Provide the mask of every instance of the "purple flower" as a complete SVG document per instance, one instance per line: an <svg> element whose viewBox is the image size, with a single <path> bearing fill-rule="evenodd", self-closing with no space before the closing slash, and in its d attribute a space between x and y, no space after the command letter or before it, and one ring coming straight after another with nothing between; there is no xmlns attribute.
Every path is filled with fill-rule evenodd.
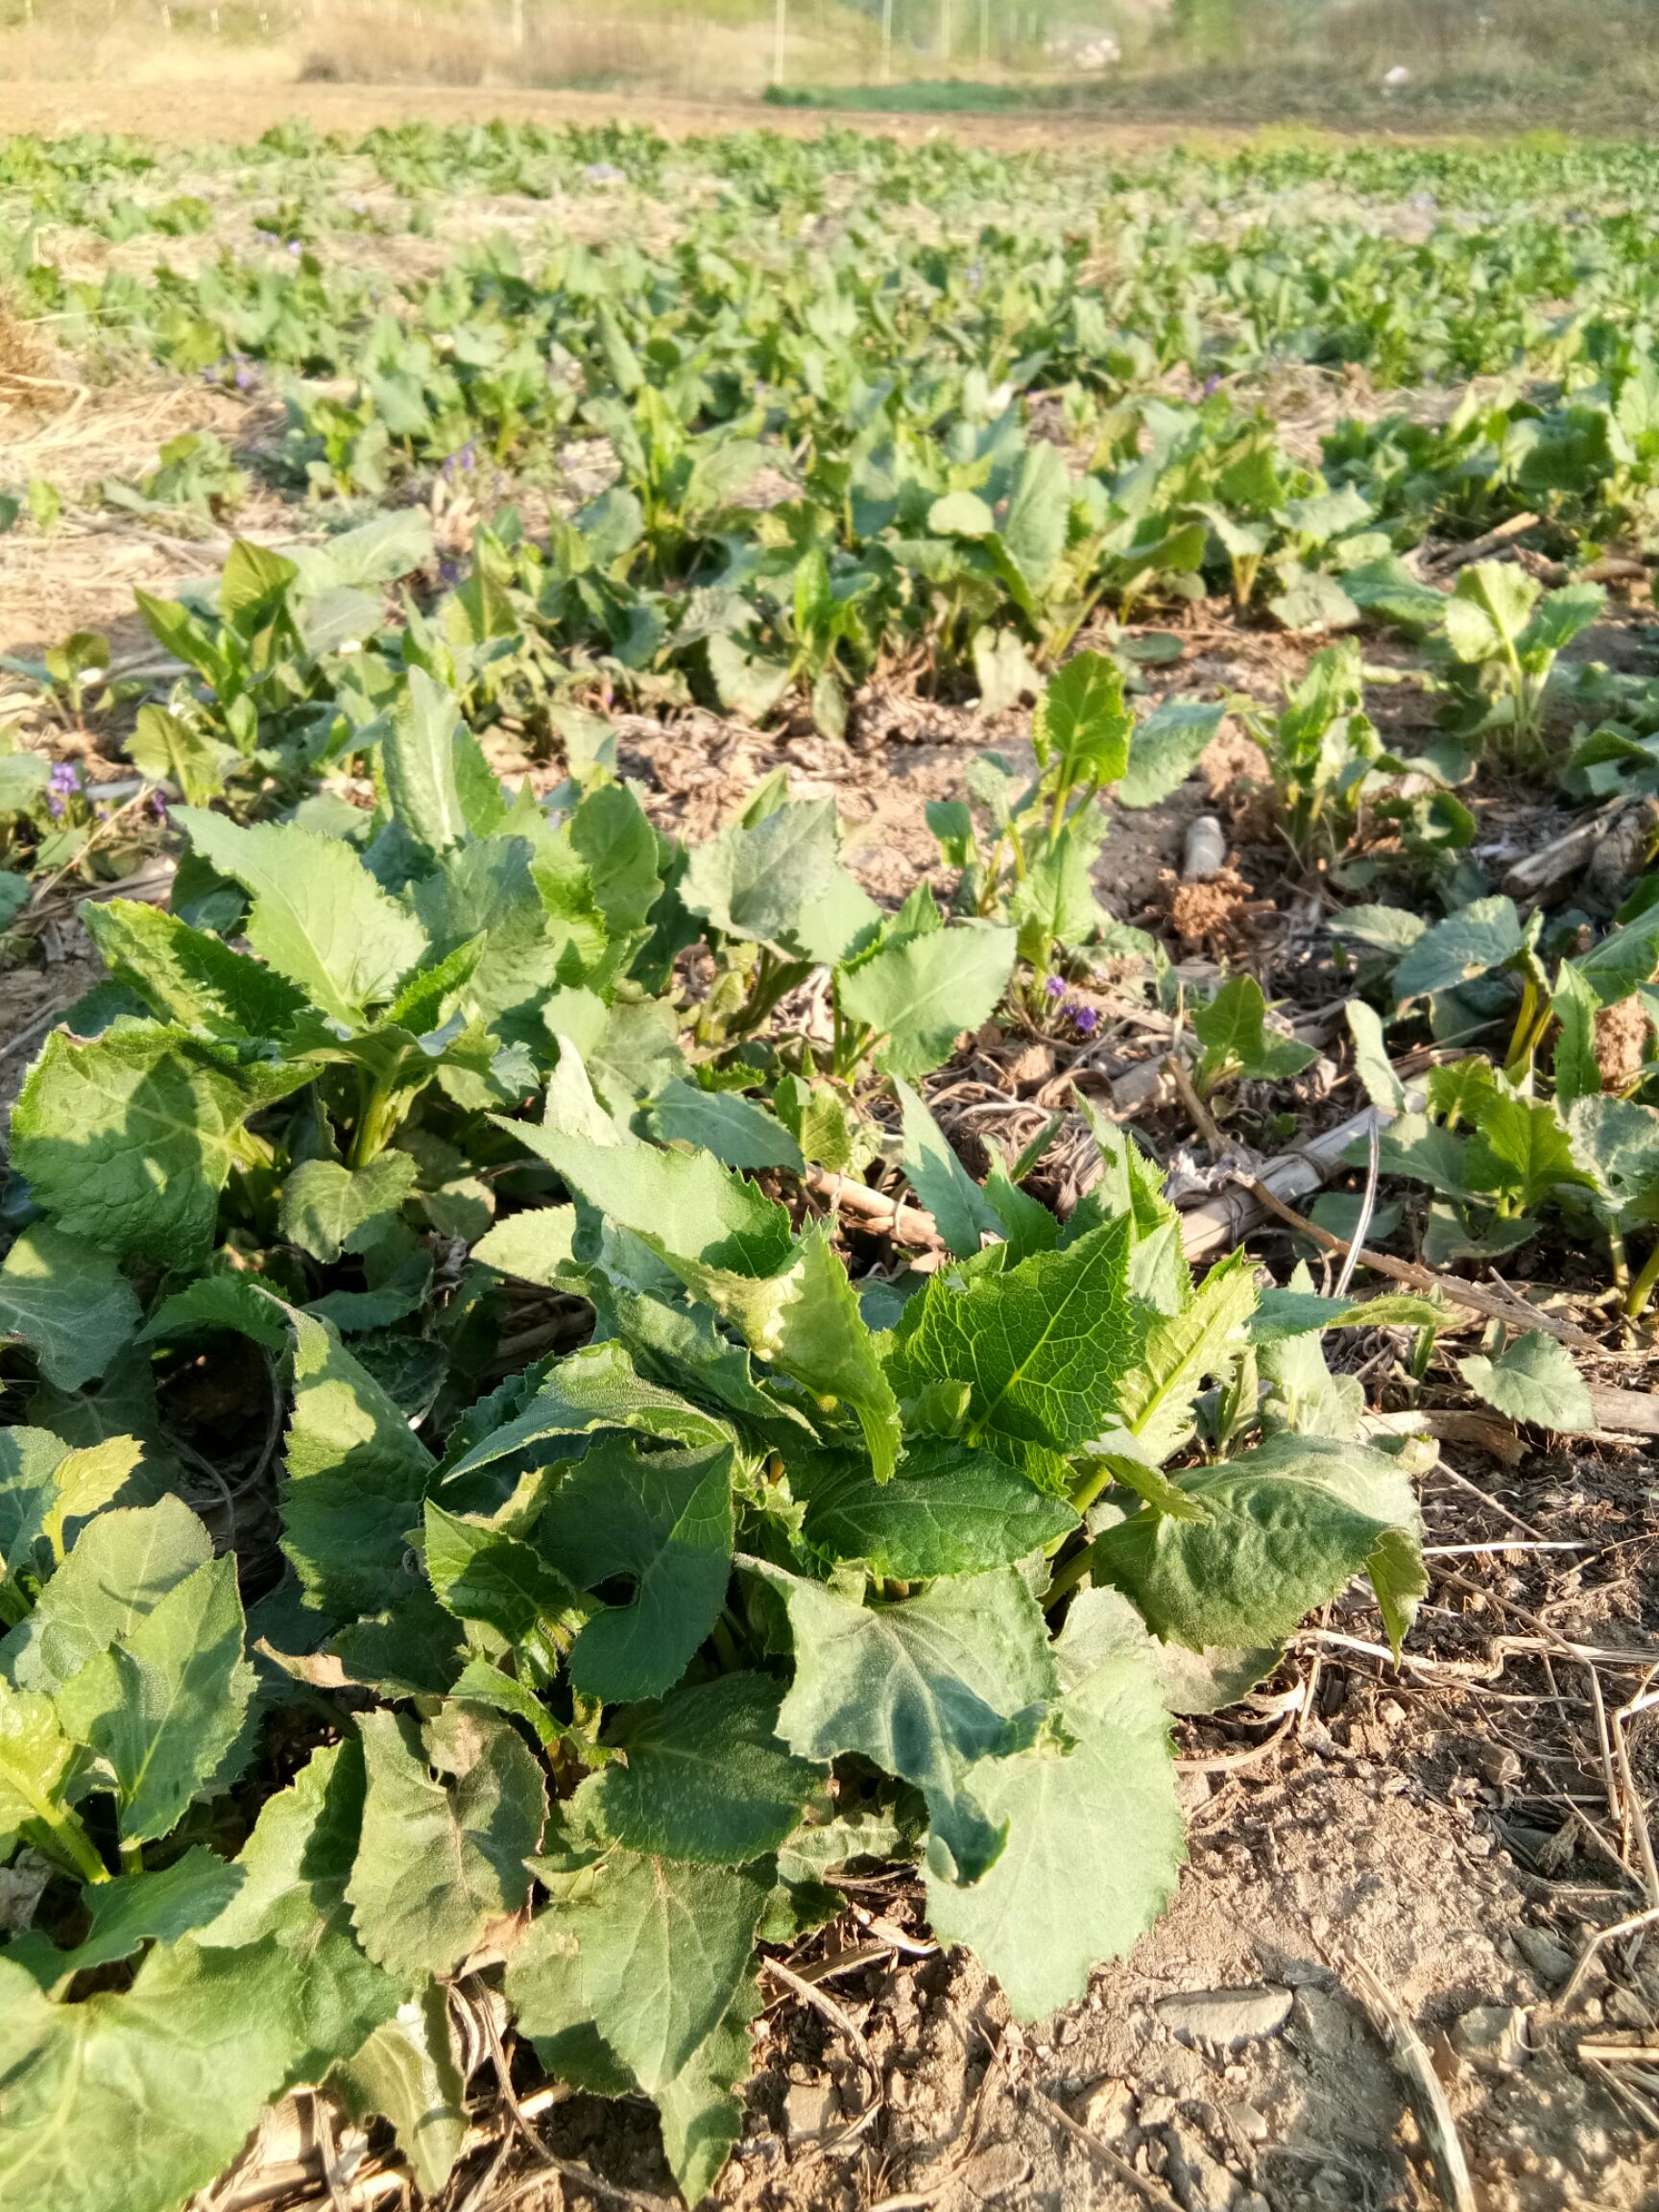
<svg viewBox="0 0 1659 2212"><path fill-rule="evenodd" d="M237 366L233 380L235 388L239 391L246 393L255 388L258 379L255 372L245 364Z"/></svg>
<svg viewBox="0 0 1659 2212"><path fill-rule="evenodd" d="M1203 388L1203 396L1207 397L1213 395L1220 388L1221 378L1219 374L1213 374L1205 380Z"/></svg>
<svg viewBox="0 0 1659 2212"><path fill-rule="evenodd" d="M1073 1024L1079 1034L1086 1038L1093 1035L1098 1024L1099 1017L1097 1010L1088 1005L1076 1005L1071 1008Z"/></svg>
<svg viewBox="0 0 1659 2212"><path fill-rule="evenodd" d="M477 467L477 456L475 444L469 441L454 458L458 467L463 470L469 471Z"/></svg>
<svg viewBox="0 0 1659 2212"><path fill-rule="evenodd" d="M300 255L303 250L302 242L298 239L291 239L287 242L286 251L292 255Z"/></svg>
<svg viewBox="0 0 1659 2212"><path fill-rule="evenodd" d="M1058 999L1065 996L1066 986L1064 980L1057 976L1048 976L1045 986L1046 997L1051 1000Z"/></svg>
<svg viewBox="0 0 1659 2212"><path fill-rule="evenodd" d="M50 773L49 783L51 789L61 795L67 795L80 789L79 774L72 762L60 760L54 764Z"/></svg>
<svg viewBox="0 0 1659 2212"><path fill-rule="evenodd" d="M149 810L158 823L165 823L169 820L167 803L161 791L157 789L150 794L148 805Z"/></svg>

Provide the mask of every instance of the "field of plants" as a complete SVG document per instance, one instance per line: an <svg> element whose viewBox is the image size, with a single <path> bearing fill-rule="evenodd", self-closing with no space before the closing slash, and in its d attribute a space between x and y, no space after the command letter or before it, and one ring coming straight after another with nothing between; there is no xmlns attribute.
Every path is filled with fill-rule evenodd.
<svg viewBox="0 0 1659 2212"><path fill-rule="evenodd" d="M291 123L251 146L153 147L108 136L0 139L0 1073L10 1104L0 1282L0 2192L10 2212L347 2207L1177 2205L1179 2212L1650 2205L1659 2182L1659 1878L1645 1806L1659 1776L1651 1454L1659 1429L1659 663L1649 585L1659 555L1659 157L1642 147L1254 145L1227 155L993 154L950 141L411 125L348 141Z"/></svg>

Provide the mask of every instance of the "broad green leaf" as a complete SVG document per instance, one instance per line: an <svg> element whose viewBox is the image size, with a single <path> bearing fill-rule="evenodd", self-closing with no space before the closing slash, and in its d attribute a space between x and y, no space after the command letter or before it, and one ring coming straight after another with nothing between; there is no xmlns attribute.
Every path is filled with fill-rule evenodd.
<svg viewBox="0 0 1659 2212"><path fill-rule="evenodd" d="M1192 1008L1192 1029L1205 1048L1195 1073L1201 1089L1238 1074L1254 1080L1281 1080L1296 1075L1318 1056L1314 1048L1268 1028L1266 999L1254 976L1240 974L1224 982L1210 1002Z"/></svg>
<svg viewBox="0 0 1659 2212"><path fill-rule="evenodd" d="M37 1548L45 1535L47 1516L61 1503L57 1470L68 1452L61 1438L42 1429L22 1425L0 1431L0 1578L15 1575L26 1565L44 1575L48 1564L37 1556Z"/></svg>
<svg viewBox="0 0 1659 2212"><path fill-rule="evenodd" d="M424 2197L433 2198L443 2192L460 2153L467 2130L466 2085L445 1985L433 1982L415 1999L399 2006L396 2016L380 2026L351 2056L331 2071L329 2084L358 2122L377 2114L391 2124L398 2148Z"/></svg>
<svg viewBox="0 0 1659 2212"><path fill-rule="evenodd" d="M1519 642L1542 588L1526 570L1512 564L1485 560L1462 567L1444 615L1448 640L1459 660L1474 663L1495 658Z"/></svg>
<svg viewBox="0 0 1659 2212"><path fill-rule="evenodd" d="M469 840L469 830L457 779L457 739L463 727L455 701L420 666L409 670L406 687L392 709L381 754L394 817L410 837L432 853L441 854Z"/></svg>
<svg viewBox="0 0 1659 2212"><path fill-rule="evenodd" d="M1650 1222L1659 1219L1659 1112L1634 1101L1598 1094L1577 1099L1569 1110L1568 1119L1575 1155L1591 1169L1599 1201L1622 1222Z"/></svg>
<svg viewBox="0 0 1659 2212"><path fill-rule="evenodd" d="M1401 1001L1447 990L1503 965L1524 949L1527 936L1513 902L1504 896L1494 896L1474 901L1444 921L1430 926L1407 948L1394 974L1394 989Z"/></svg>
<svg viewBox="0 0 1659 2212"><path fill-rule="evenodd" d="M1264 1434L1286 1432L1346 1441L1356 1441L1363 1432L1365 1407L1364 1385L1355 1375L1332 1373L1325 1357L1318 1328L1303 1333L1277 1336L1261 1346L1260 1374L1267 1388L1261 1409ZM1305 1266L1300 1266L1295 1279L1300 1286L1310 1281Z"/></svg>
<svg viewBox="0 0 1659 2212"><path fill-rule="evenodd" d="M204 1260L213 1240L218 1200L232 1166L251 1157L244 1124L249 1117L299 1088L308 1077L301 1066L266 1063L239 1065L228 1048L197 1042L183 1028L122 1020L89 1042L56 1031L25 1082L12 1122L12 1158L37 1204L69 1235L83 1237L118 1259L144 1258L183 1268Z"/></svg>
<svg viewBox="0 0 1659 2212"><path fill-rule="evenodd" d="M823 1768L794 1757L776 1736L781 1688L764 1674L735 1673L677 1691L661 1704L633 1710L608 1742L623 1754L583 1784L576 1800L580 1816L598 1818L604 1833L633 1851L681 1861L740 1866L775 1852L798 1824L805 1805L825 1781Z"/></svg>
<svg viewBox="0 0 1659 2212"><path fill-rule="evenodd" d="M950 1857L954 1880L974 1881L994 1863L1002 1847L1006 1821L990 1815L974 1794L974 1768L981 1760L1007 1757L1034 1743L1059 1683L1041 1611L1020 1573L1012 1568L938 1582L921 1596L896 1603L862 1606L822 1585L756 1565L785 1598L795 1647L796 1674L780 1715L779 1734L800 1757L817 1761L855 1752L924 1791L936 1838Z"/></svg>
<svg viewBox="0 0 1659 2212"><path fill-rule="evenodd" d="M511 1644L520 1644L541 1622L562 1622L575 1607L579 1619L588 1609L572 1587L527 1541L509 1533L449 1513L429 1497L424 1511L426 1571L440 1603L461 1620L487 1623Z"/></svg>
<svg viewBox="0 0 1659 2212"><path fill-rule="evenodd" d="M84 1875L96 1876L98 1856L63 1802L64 1787L76 1759L76 1745L65 1732L50 1696L36 1691L20 1691L0 1680L0 1856L8 1858L20 1838L69 1861Z"/></svg>
<svg viewBox="0 0 1659 2212"><path fill-rule="evenodd" d="M1426 934L1428 926L1420 915L1401 907L1383 904L1358 904L1332 916L1329 926L1334 936L1382 953L1400 953L1409 949Z"/></svg>
<svg viewBox="0 0 1659 2212"><path fill-rule="evenodd" d="M203 1276L161 1303L137 1337L140 1344L162 1342L202 1331L228 1331L244 1334L273 1352L286 1352L290 1339L290 1310L283 1301L245 1273Z"/></svg>
<svg viewBox="0 0 1659 2212"><path fill-rule="evenodd" d="M244 540L233 541L220 579L219 609L227 621L238 625L250 614L270 614L300 572L296 564L284 555Z"/></svg>
<svg viewBox="0 0 1659 2212"><path fill-rule="evenodd" d="M569 1189L602 1218L645 1237L673 1257L754 1275L769 1273L786 1262L792 1245L788 1211L705 1153L671 1153L650 1145L599 1144L589 1139L523 1122L504 1123L514 1136L555 1167Z"/></svg>
<svg viewBox="0 0 1659 2212"><path fill-rule="evenodd" d="M537 1543L571 1583L591 1591L617 1576L635 1584L627 1602L606 1604L581 1628L568 1656L569 1681L583 1695L609 1703L659 1696L674 1686L711 1629L725 1601L732 1550L731 1446L642 1454L625 1437L608 1437L594 1442L549 1499L537 1528Z"/></svg>
<svg viewBox="0 0 1659 2212"><path fill-rule="evenodd" d="M1571 961L1561 961L1551 1009L1558 1025L1552 1066L1556 1099L1563 1113L1580 1098L1599 1094L1603 1087L1596 1053L1596 1020L1599 1005L1599 996Z"/></svg>
<svg viewBox="0 0 1659 2212"><path fill-rule="evenodd" d="M326 1159L304 1160L291 1169L284 1181L278 1210L278 1226L282 1236L324 1264L337 1260L342 1251L361 1252L382 1236L405 1200L417 1177L417 1163L409 1153L388 1149L364 1168L353 1170Z"/></svg>
<svg viewBox="0 0 1659 2212"><path fill-rule="evenodd" d="M204 1844L196 1844L165 1868L124 1873L107 1882L87 1885L83 1897L89 1922L86 1935L72 1951L60 1952L43 1942L26 1960L46 1987L82 1971L131 1958L149 1941L175 1942L220 1915L241 1887L246 1875L239 1865L225 1861Z"/></svg>
<svg viewBox="0 0 1659 2212"><path fill-rule="evenodd" d="M476 1708L450 1704L419 1734L414 1721L378 1709L360 1720L367 1777L360 1843L346 1892L359 1939L370 1958L408 1990L419 1989L429 1976L445 1974L475 1946L492 1921L523 1908L530 1882L524 1863L538 1847L546 1815L546 1793L540 1767L509 1722Z"/></svg>
<svg viewBox="0 0 1659 2212"><path fill-rule="evenodd" d="M243 885L254 901L245 932L252 949L331 1018L351 1027L361 1025L370 1007L392 999L403 979L428 950L421 924L384 893L349 845L291 824L238 827L224 817L187 806L174 811L195 849L217 870Z"/></svg>
<svg viewBox="0 0 1659 2212"><path fill-rule="evenodd" d="M1160 1313L1174 1314L1184 1310L1192 1292L1191 1277L1181 1243L1182 1216L1164 1195L1162 1170L1141 1151L1130 1133L1099 1114L1080 1092L1077 1101L1101 1155L1101 1171L1095 1182L1087 1189L1063 1232L1062 1243L1070 1244L1109 1220L1124 1220L1129 1239L1128 1285L1134 1293Z"/></svg>
<svg viewBox="0 0 1659 2212"><path fill-rule="evenodd" d="M1479 1354L1458 1361L1465 1382L1482 1399L1512 1419L1528 1422L1559 1433L1584 1433L1598 1427L1590 1393L1569 1350L1541 1332L1530 1332L1512 1340L1495 1359Z"/></svg>
<svg viewBox="0 0 1659 2212"><path fill-rule="evenodd" d="M1406 1092L1388 1058L1381 1019L1365 1001L1352 998L1346 1002L1345 1013L1354 1045L1356 1071L1370 1102L1380 1114L1400 1115L1406 1108Z"/></svg>
<svg viewBox="0 0 1659 2212"><path fill-rule="evenodd" d="M67 1452L53 1473L57 1495L44 1516L44 1530L56 1556L63 1552L65 1526L69 1521L91 1518L120 1495L143 1459L143 1446L132 1436L113 1436Z"/></svg>
<svg viewBox="0 0 1659 2212"><path fill-rule="evenodd" d="M1124 1591L1155 1633L1199 1651L1209 1646L1258 1646L1286 1640L1309 1611L1336 1594L1351 1576L1384 1557L1384 1538L1399 1531L1415 1558L1420 1518L1409 1482L1393 1458L1360 1446L1313 1436L1283 1435L1234 1460L1175 1475L1177 1486L1207 1508L1203 1520L1174 1519L1146 1506L1097 1537L1093 1550L1094 1576ZM1398 1648L1426 1582L1418 1566L1411 1586L1378 1591L1390 1642Z"/></svg>
<svg viewBox="0 0 1659 2212"><path fill-rule="evenodd" d="M99 1771L112 1781L119 1801L119 1833L124 1845L155 1840L170 1833L193 1799L206 1791L238 1734L256 1683L244 1654L244 1624L233 1558L224 1556L199 1567L172 1589L111 1647L72 1675L59 1691L58 1706L67 1731L93 1751Z"/></svg>
<svg viewBox="0 0 1659 2212"><path fill-rule="evenodd" d="M451 853L439 871L417 885L413 899L437 951L446 952L482 936L485 948L461 995L465 1009L505 1039L535 1048L545 1044L541 1003L558 983L577 981L605 950L606 936L579 863L572 854L563 875L555 872L551 854L523 837L499 835ZM557 897L557 911L550 909L549 892Z"/></svg>
<svg viewBox="0 0 1659 2212"><path fill-rule="evenodd" d="M66 1560L44 1587L29 1619L0 1644L0 1668L17 1687L55 1693L82 1669L130 1634L175 1590L212 1559L212 1543L203 1523L179 1500L165 1496L151 1506L113 1509L98 1515L83 1531Z"/></svg>
<svg viewBox="0 0 1659 2212"><path fill-rule="evenodd" d="M859 931L879 920L879 910L850 881L838 857L836 813L833 799L787 804L752 824L738 821L692 850L680 893L686 908L735 941L753 941L795 956L818 946L812 957L840 958ZM847 923L842 943L822 948L812 910L830 905Z"/></svg>
<svg viewBox="0 0 1659 2212"><path fill-rule="evenodd" d="M398 2008L399 1987L363 1954L352 1933L346 1888L356 1857L366 1791L361 1743L350 1738L313 1751L291 1784L268 1796L235 1863L242 1882L224 1909L195 1935L200 1946L243 1956L265 1937L273 1937L292 1965L302 2051L293 2070L298 2078L318 2080L336 2057L353 2052Z"/></svg>
<svg viewBox="0 0 1659 2212"><path fill-rule="evenodd" d="M633 791L620 783L608 783L588 792L571 814L568 826L571 844L586 869L594 899L613 938L643 928L662 889L657 833Z"/></svg>
<svg viewBox="0 0 1659 2212"><path fill-rule="evenodd" d="M1015 2017L1036 2021L1085 1995L1092 1968L1121 1954L1152 1924L1173 1893L1186 1849L1167 1741L1168 1723L1156 1675L1139 1655L1121 1650L1100 1658L1090 1648L1087 1615L1107 1594L1090 1591L1077 1596L1054 1652L1064 1691L1058 1717L1070 1747L1048 1742L974 1769L972 1782L989 1817L1008 1823L1008 1840L999 1859L976 1884L959 1887L946 1866L928 1866L927 1917L941 1941L967 1945L1000 1984Z"/></svg>
<svg viewBox="0 0 1659 2212"><path fill-rule="evenodd" d="M1225 712L1225 706L1176 697L1165 701L1136 725L1130 736L1127 764L1116 794L1120 806L1139 809L1155 805L1170 795L1191 774L1217 733Z"/></svg>
<svg viewBox="0 0 1659 2212"><path fill-rule="evenodd" d="M613 1848L572 1893L545 1907L508 1963L507 1993L523 2031L534 2037L562 2033L577 2021L588 2020L643 2090L655 2096L664 2092L724 2018L747 1973L756 1931L770 1885L770 1869L718 1867L672 1861Z"/></svg>
<svg viewBox="0 0 1659 2212"><path fill-rule="evenodd" d="M1571 974L1590 989L1599 1007L1611 1007L1652 980L1659 958L1659 908L1649 907L1623 927L1611 930L1587 951L1570 963L1563 963L1563 974Z"/></svg>
<svg viewBox="0 0 1659 2212"><path fill-rule="evenodd" d="M878 1065L890 1075L913 1080L944 1063L963 1030L975 1028L995 1011L1010 980L1016 950L1015 930L976 922L936 931L883 948L853 969L838 972L835 990L843 1016L872 1033Z"/></svg>
<svg viewBox="0 0 1659 2212"><path fill-rule="evenodd" d="M276 970L231 949L209 931L194 928L178 916L143 902L115 899L83 902L81 918L112 977L136 993L159 1020L225 1041L281 1038L305 1005L304 998Z"/></svg>
<svg viewBox="0 0 1659 2212"><path fill-rule="evenodd" d="M1008 552L1034 591L1045 582L1065 551L1072 491L1064 457L1056 446L1042 439L1026 446L1006 510L1000 534Z"/></svg>
<svg viewBox="0 0 1659 2212"><path fill-rule="evenodd" d="M138 708L134 728L125 746L127 757L145 779L157 784L172 786L191 806L205 806L224 792L227 776L238 765L235 749L213 737L207 730L149 703Z"/></svg>
<svg viewBox="0 0 1659 2212"><path fill-rule="evenodd" d="M879 1576L905 1581L975 1574L1027 1557L1075 1527L1078 1516L1065 1501L1036 1488L1025 1476L988 1451L948 1438L912 1437L896 1474L883 1484L850 1455L808 1455L790 1464L791 1487L806 1507L802 1532L807 1544L832 1561L863 1561Z"/></svg>
<svg viewBox="0 0 1659 2212"><path fill-rule="evenodd" d="M1259 1303L1248 1328L1249 1342L1262 1347L1285 1338L1335 1328L1401 1327L1440 1329L1448 1324L1449 1309L1436 1298L1419 1298L1399 1292L1337 1300L1315 1293L1309 1287L1267 1287L1260 1291ZM1300 1285L1310 1285L1311 1279L1303 1265L1294 1280Z"/></svg>
<svg viewBox="0 0 1659 2212"><path fill-rule="evenodd" d="M676 2077L657 2094L664 2154L686 2203L697 2205L711 2188L744 2131L744 2105L733 2090L747 2079L753 2064L751 2023L765 2002L756 1981L745 1976L725 2014Z"/></svg>
<svg viewBox="0 0 1659 2212"><path fill-rule="evenodd" d="M558 1447L554 1439L586 1437L610 1429L709 1450L729 1448L733 1432L723 1421L696 1407L681 1395L637 1374L624 1345L610 1342L591 1346L555 1363L532 1397L507 1419L469 1445L445 1471L440 1495L446 1505L472 1510L471 1495L488 1470L519 1463L541 1464L577 1454L571 1447Z"/></svg>
<svg viewBox="0 0 1659 2212"><path fill-rule="evenodd" d="M302 2045L292 1963L274 1941L235 1952L203 1950L189 1940L151 1955L129 1991L104 1990L75 2005L51 2003L23 1966L0 1957L0 2080L3 2084L8 2212L171 2212L215 2178L238 2152L263 2108L294 2080Z"/></svg>
<svg viewBox="0 0 1659 2212"><path fill-rule="evenodd" d="M1557 1109L1551 1103L1495 1093L1479 1108L1479 1125L1467 1154L1469 1177L1476 1190L1512 1192L1523 1211L1531 1211L1560 1184L1593 1187L1593 1177L1579 1166Z"/></svg>
<svg viewBox="0 0 1659 2212"><path fill-rule="evenodd" d="M529 1209L494 1225L472 1248L473 1260L501 1273L551 1288L570 1287L583 1274L572 1254L578 1218L575 1206L568 1205Z"/></svg>
<svg viewBox="0 0 1659 2212"><path fill-rule="evenodd" d="M0 1268L0 1332L21 1338L36 1356L42 1374L60 1390L73 1390L103 1375L112 1359L135 1335L142 1314L137 1298L110 1257L97 1246L38 1222L17 1237Z"/></svg>
<svg viewBox="0 0 1659 2212"><path fill-rule="evenodd" d="M1121 1381L1118 1403L1120 1420L1154 1465L1163 1466L1194 1431L1193 1402L1206 1379L1228 1377L1258 1298L1252 1261L1238 1251L1211 1269L1188 1307L1178 1314L1158 1316L1147 1331L1138 1362Z"/></svg>
<svg viewBox="0 0 1659 2212"><path fill-rule="evenodd" d="M980 1187L968 1172L921 1097L900 1078L892 1085L902 1109L903 1143L901 1165L922 1206L931 1213L950 1250L961 1259L977 1253L986 1236L1001 1236L1001 1224Z"/></svg>
<svg viewBox="0 0 1659 2212"><path fill-rule="evenodd" d="M282 1544L313 1606L343 1617L382 1608L409 1581L404 1562L409 1531L418 1525L432 1472L431 1455L412 1433L404 1416L325 1322L299 1313L294 1316L294 1397L281 1494Z"/></svg>
<svg viewBox="0 0 1659 2212"><path fill-rule="evenodd" d="M705 1092L693 1084L675 1078L658 1095L651 1113L651 1127L663 1143L682 1142L709 1154L729 1168L742 1170L783 1168L798 1175L805 1172L805 1161L798 1142L768 1108L733 1092Z"/></svg>
<svg viewBox="0 0 1659 2212"><path fill-rule="evenodd" d="M884 1479L893 1472L902 1443L899 1412L892 1387L842 1262L825 1226L814 1223L799 1240L788 1266L760 1279L664 1256L697 1294L741 1331L756 1356L808 1390L824 1414L848 1407L859 1423L878 1479Z"/></svg>
<svg viewBox="0 0 1659 2212"><path fill-rule="evenodd" d="M966 1383L971 1389L968 1437L1067 1452L1079 1448L1103 1429L1118 1409L1119 1383L1141 1354L1142 1323L1133 1309L1127 1281L1128 1225L1120 1219L1092 1230L1062 1251L1036 1254L1014 1267L962 1281L950 1269L934 1275L909 1307L898 1333L895 1380L902 1390L937 1380Z"/></svg>
<svg viewBox="0 0 1659 2212"><path fill-rule="evenodd" d="M1128 766L1133 716L1123 702L1122 672L1109 656L1083 650L1050 676L1032 719L1032 744L1040 763L1051 770L1058 787L1067 791L1079 785L1114 783Z"/></svg>

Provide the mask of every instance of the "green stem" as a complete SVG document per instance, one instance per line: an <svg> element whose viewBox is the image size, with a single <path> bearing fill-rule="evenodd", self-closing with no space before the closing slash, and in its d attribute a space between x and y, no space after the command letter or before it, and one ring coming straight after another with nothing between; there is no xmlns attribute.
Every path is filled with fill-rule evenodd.
<svg viewBox="0 0 1659 2212"><path fill-rule="evenodd" d="M1635 1319L1643 1314L1659 1282L1659 1241L1656 1241L1652 1251L1631 1286L1625 1303L1624 1310L1629 1318Z"/></svg>
<svg viewBox="0 0 1659 2212"><path fill-rule="evenodd" d="M1525 977L1522 1002L1512 1033L1509 1050L1505 1060L1504 1074L1512 1082L1519 1082L1524 1075L1530 1057L1533 1031L1537 1018L1539 996L1534 978L1529 974Z"/></svg>
<svg viewBox="0 0 1659 2212"><path fill-rule="evenodd" d="M50 1840L61 1848L84 1882L90 1885L108 1882L111 1877L79 1817L71 1809L48 1806L42 1809L42 1815L50 1834Z"/></svg>
<svg viewBox="0 0 1659 2212"><path fill-rule="evenodd" d="M1628 1291L1630 1279L1627 1256L1622 1233L1615 1223L1608 1222L1606 1232L1615 1289L1621 1293Z"/></svg>
<svg viewBox="0 0 1659 2212"><path fill-rule="evenodd" d="M1070 1594L1088 1573L1092 1564L1094 1548L1091 1542L1077 1551L1053 1576L1043 1600L1046 1609L1050 1609L1062 1599Z"/></svg>

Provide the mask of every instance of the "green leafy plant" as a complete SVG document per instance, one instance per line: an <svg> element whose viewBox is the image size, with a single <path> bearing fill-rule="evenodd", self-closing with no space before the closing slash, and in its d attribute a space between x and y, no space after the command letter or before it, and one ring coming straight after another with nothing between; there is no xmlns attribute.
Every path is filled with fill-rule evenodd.
<svg viewBox="0 0 1659 2212"><path fill-rule="evenodd" d="M1535 579L1514 565L1484 561L1463 567L1444 611L1445 637L1458 681L1454 726L1483 738L1497 760L1515 769L1537 769L1547 758L1544 714L1546 687L1560 651L1599 617L1606 596L1599 585L1581 583L1545 593Z"/></svg>

